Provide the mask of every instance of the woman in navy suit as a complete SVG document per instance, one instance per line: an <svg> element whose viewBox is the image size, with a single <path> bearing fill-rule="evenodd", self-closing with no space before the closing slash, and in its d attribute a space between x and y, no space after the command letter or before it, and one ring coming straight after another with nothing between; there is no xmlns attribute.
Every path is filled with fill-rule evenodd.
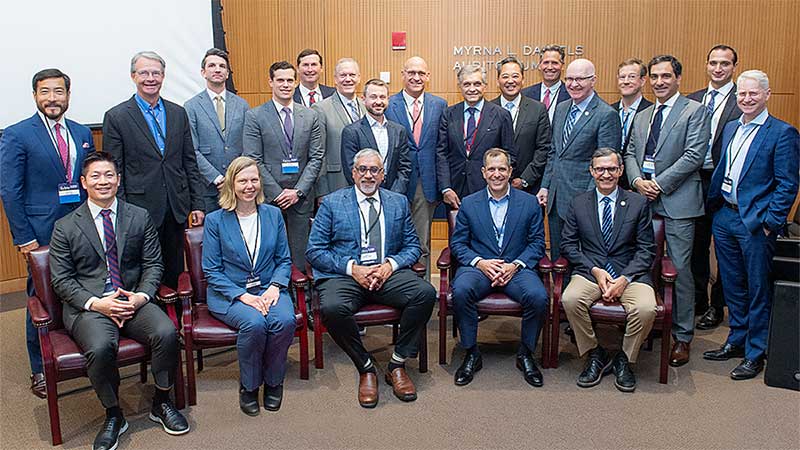
<svg viewBox="0 0 800 450"><path fill-rule="evenodd" d="M247 157L237 157L228 167L219 198L220 209L208 215L205 223L202 266L207 279L207 304L212 315L238 331L237 347L240 371L240 407L244 413L254 416L259 414L258 394L260 386L264 384L263 407L270 411L277 411L281 404L288 348L293 339L296 324L293 306L287 290L291 267L285 224L279 209L265 204L259 171L255 161Z"/></svg>

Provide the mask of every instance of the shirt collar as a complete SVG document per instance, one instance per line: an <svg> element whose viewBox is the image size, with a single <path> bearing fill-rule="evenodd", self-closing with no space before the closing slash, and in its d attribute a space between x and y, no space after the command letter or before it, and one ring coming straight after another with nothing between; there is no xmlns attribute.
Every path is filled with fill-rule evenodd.
<svg viewBox="0 0 800 450"><path fill-rule="evenodd" d="M403 98L410 112L412 109L414 100L418 100L417 101L421 108L424 102L424 96L425 96L424 92L417 98L416 99L412 96L408 94L405 90L400 91L402 92Z"/></svg>
<svg viewBox="0 0 800 450"><path fill-rule="evenodd" d="M604 197L608 197L612 200L610 201L615 204L617 200L619 192L619 187L617 187L613 192L608 195L605 195L600 192L597 188L595 189L597 196L597 201L600 205L601 204Z"/></svg>
<svg viewBox="0 0 800 450"><path fill-rule="evenodd" d="M480 98L482 99L473 106L472 107L476 109L478 114L480 114L484 105L484 98ZM465 113L470 106L468 105L466 101L464 101L464 109Z"/></svg>
<svg viewBox="0 0 800 450"><path fill-rule="evenodd" d="M380 197L379 193L380 189L376 190L376 191L373 195L368 197L363 193L356 187L354 186L353 188L355 191L357 203L360 204L364 202L368 198L375 198L377 201L376 206L380 204Z"/></svg>
<svg viewBox="0 0 800 450"><path fill-rule="evenodd" d="M365 117L367 117L368 122L370 126L371 127L375 127L376 125L381 128L386 128L387 126L387 120L384 115L383 118L383 123L380 123L376 120L369 114L366 114Z"/></svg>
<svg viewBox="0 0 800 450"><path fill-rule="evenodd" d="M573 105L577 106L578 108L581 112L585 111L588 106L589 102L593 99L595 95L595 91L592 91L588 97L577 104L575 104L573 99Z"/></svg>
<svg viewBox="0 0 800 450"><path fill-rule="evenodd" d="M513 100L509 101L514 104L515 108L515 110L518 110L521 102L522 93L518 93L518 94ZM500 99L500 104L504 109L509 102L508 100L507 100L501 94Z"/></svg>
<svg viewBox="0 0 800 450"><path fill-rule="evenodd" d="M640 94L636 100L629 106L628 111L630 111L637 112L638 110L639 105L640 105L643 98L643 95ZM624 108L623 107L622 99L620 99L619 105L619 109L621 112Z"/></svg>
<svg viewBox="0 0 800 450"><path fill-rule="evenodd" d="M109 208L103 208L95 204L91 199L87 200L87 204L89 208L92 218L95 219L98 217L103 209L108 209L112 211L112 215L116 216L118 207L118 202L115 197L112 203Z"/></svg>
<svg viewBox="0 0 800 450"><path fill-rule="evenodd" d="M309 92L313 91L312 90L307 88L301 83L298 87L303 98L303 99L307 99ZM318 84L313 90L316 94L315 102L322 100L322 96L320 88Z"/></svg>
<svg viewBox="0 0 800 450"><path fill-rule="evenodd" d="M706 93L710 93L712 90L716 90L719 95L720 93L722 97L719 97L720 100L723 97L727 96L732 89L733 89L734 85L733 81L730 81L724 85L720 88L718 89L714 89L710 82ZM715 97L715 100L718 100L718 98Z"/></svg>
<svg viewBox="0 0 800 450"><path fill-rule="evenodd" d="M551 98L561 86L563 81L559 80L557 82L552 85L552 86L548 87L542 83L542 90L543 88L542 94L544 94L544 90L549 90L551 93Z"/></svg>
<svg viewBox="0 0 800 450"><path fill-rule="evenodd" d="M486 190L487 194L489 200L492 201L499 203L505 200L510 198L510 191L511 187L510 184L509 184L505 193L500 199L495 199L492 195L490 190L488 186L487 186Z"/></svg>
<svg viewBox="0 0 800 450"><path fill-rule="evenodd" d="M58 121L54 121L46 117L42 112L37 110L37 113L47 128L54 131L56 130L54 128L56 124L60 124L62 128L66 128L65 115L62 115Z"/></svg>
<svg viewBox="0 0 800 450"><path fill-rule="evenodd" d="M283 105L273 99L271 100L277 111L280 113L284 107ZM293 112L293 102L290 102L288 106L286 106L285 107L289 108L290 112L294 113Z"/></svg>
<svg viewBox="0 0 800 450"><path fill-rule="evenodd" d="M664 102L662 103L657 98L656 101L655 107L657 110L659 106L663 105L669 108L673 107L675 103L680 96L680 92L676 92L674 95Z"/></svg>
<svg viewBox="0 0 800 450"><path fill-rule="evenodd" d="M766 121L769 115L767 107L762 112L751 121L746 124L743 123L743 115L739 117L738 122L740 127L747 127L755 125L763 125Z"/></svg>
<svg viewBox="0 0 800 450"><path fill-rule="evenodd" d="M137 92L134 97L138 105L142 111L147 111L152 108L149 103L144 100ZM152 107L153 110L159 110L159 109L163 110L163 102L161 97L157 100L156 106Z"/></svg>
<svg viewBox="0 0 800 450"><path fill-rule="evenodd" d="M355 103L358 108L357 98L354 94L353 100L349 100L340 93L337 91L336 93L339 97L341 102L346 106L347 106L351 103Z"/></svg>
<svg viewBox="0 0 800 450"><path fill-rule="evenodd" d="M210 89L207 88L206 90L213 103L214 103L217 96L221 96L224 104L227 99L226 98L226 90L224 90L220 93L218 94Z"/></svg>

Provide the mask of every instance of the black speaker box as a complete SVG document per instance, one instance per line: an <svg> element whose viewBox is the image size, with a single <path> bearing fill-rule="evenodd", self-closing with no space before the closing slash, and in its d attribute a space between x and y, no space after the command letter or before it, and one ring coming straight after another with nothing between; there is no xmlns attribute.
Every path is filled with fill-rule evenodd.
<svg viewBox="0 0 800 450"><path fill-rule="evenodd" d="M800 391L800 282L776 281L774 285L774 294L770 320L768 347L768 360L764 379L766 385Z"/></svg>

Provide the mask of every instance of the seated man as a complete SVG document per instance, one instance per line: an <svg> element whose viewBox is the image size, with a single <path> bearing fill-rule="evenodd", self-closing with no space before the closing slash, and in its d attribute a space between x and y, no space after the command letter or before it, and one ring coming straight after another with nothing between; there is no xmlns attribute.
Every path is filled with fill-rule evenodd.
<svg viewBox="0 0 800 450"><path fill-rule="evenodd" d="M562 302L581 356L589 352L589 357L577 383L579 387L591 387L599 384L603 376L613 370L616 377L615 385L621 392L633 392L637 383L630 364L636 362L640 346L651 330L656 313L656 303L650 272L655 255L655 246L651 215L646 198L638 194L618 188L617 183L624 170L621 157L613 148L599 148L592 156L590 170L597 188L574 198L568 210L561 241L561 253L573 266L573 274L563 294ZM597 343L589 311L593 303L601 299L605 302L620 302L627 313L627 323L621 351L611 360L606 350Z"/></svg>
<svg viewBox="0 0 800 450"><path fill-rule="evenodd" d="M391 306L402 310L397 341L385 376L387 383L392 384L394 395L403 401L414 401L417 397L416 390L404 367L405 359L416 356L418 349L418 338L430 318L436 297L434 288L411 271L410 267L420 258L420 245L411 220L408 201L405 195L379 188L384 178L384 168L379 152L365 148L355 155L352 171L355 187L346 187L326 196L322 202L311 230L306 257L312 266L319 294L323 321L334 341L348 354L360 374L358 398L361 407L374 408L378 401L378 384L375 366L360 337L354 316L366 303L377 303Z"/></svg>
<svg viewBox="0 0 800 450"><path fill-rule="evenodd" d="M163 310L150 301L155 295L161 280L163 269L157 232L146 210L115 198L121 179L114 158L107 152L90 153L83 162L81 182L88 195L88 200L75 210L56 222L50 245L49 260L54 291L63 302L63 323L87 359L87 373L93 387L106 411L106 419L93 444L93 450L117 448L119 435L127 430L128 425L119 406L118 393L120 378L117 366L117 354L120 334L126 336L150 347L152 371L156 387L149 418L161 424L167 434L178 435L189 432L189 424L170 399L169 393L172 388L178 361L178 338L176 328Z"/></svg>
<svg viewBox="0 0 800 450"><path fill-rule="evenodd" d="M522 305L521 342L515 364L530 385L537 387L543 386L542 374L533 360L537 339L546 316L548 296L541 280L534 270L545 251L542 211L535 196L511 187L509 182L512 170L509 154L504 149L492 148L484 154L482 173L488 187L463 198L450 241L450 250L460 264L453 281L453 307L461 338L461 344L467 352L455 376L455 385L462 386L473 381L474 373L482 368L482 359L477 347L478 313L476 303L493 291L500 291Z"/></svg>

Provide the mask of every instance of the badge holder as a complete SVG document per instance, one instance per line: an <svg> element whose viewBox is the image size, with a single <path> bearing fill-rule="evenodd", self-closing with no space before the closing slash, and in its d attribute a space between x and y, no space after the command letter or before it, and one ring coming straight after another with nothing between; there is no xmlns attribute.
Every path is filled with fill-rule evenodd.
<svg viewBox="0 0 800 450"><path fill-rule="evenodd" d="M58 184L58 188L59 204L69 204L76 203L80 201L80 193L78 184L75 182L67 182Z"/></svg>
<svg viewBox="0 0 800 450"><path fill-rule="evenodd" d="M296 158L288 158L282 160L282 174L295 174L299 173L299 160Z"/></svg>

